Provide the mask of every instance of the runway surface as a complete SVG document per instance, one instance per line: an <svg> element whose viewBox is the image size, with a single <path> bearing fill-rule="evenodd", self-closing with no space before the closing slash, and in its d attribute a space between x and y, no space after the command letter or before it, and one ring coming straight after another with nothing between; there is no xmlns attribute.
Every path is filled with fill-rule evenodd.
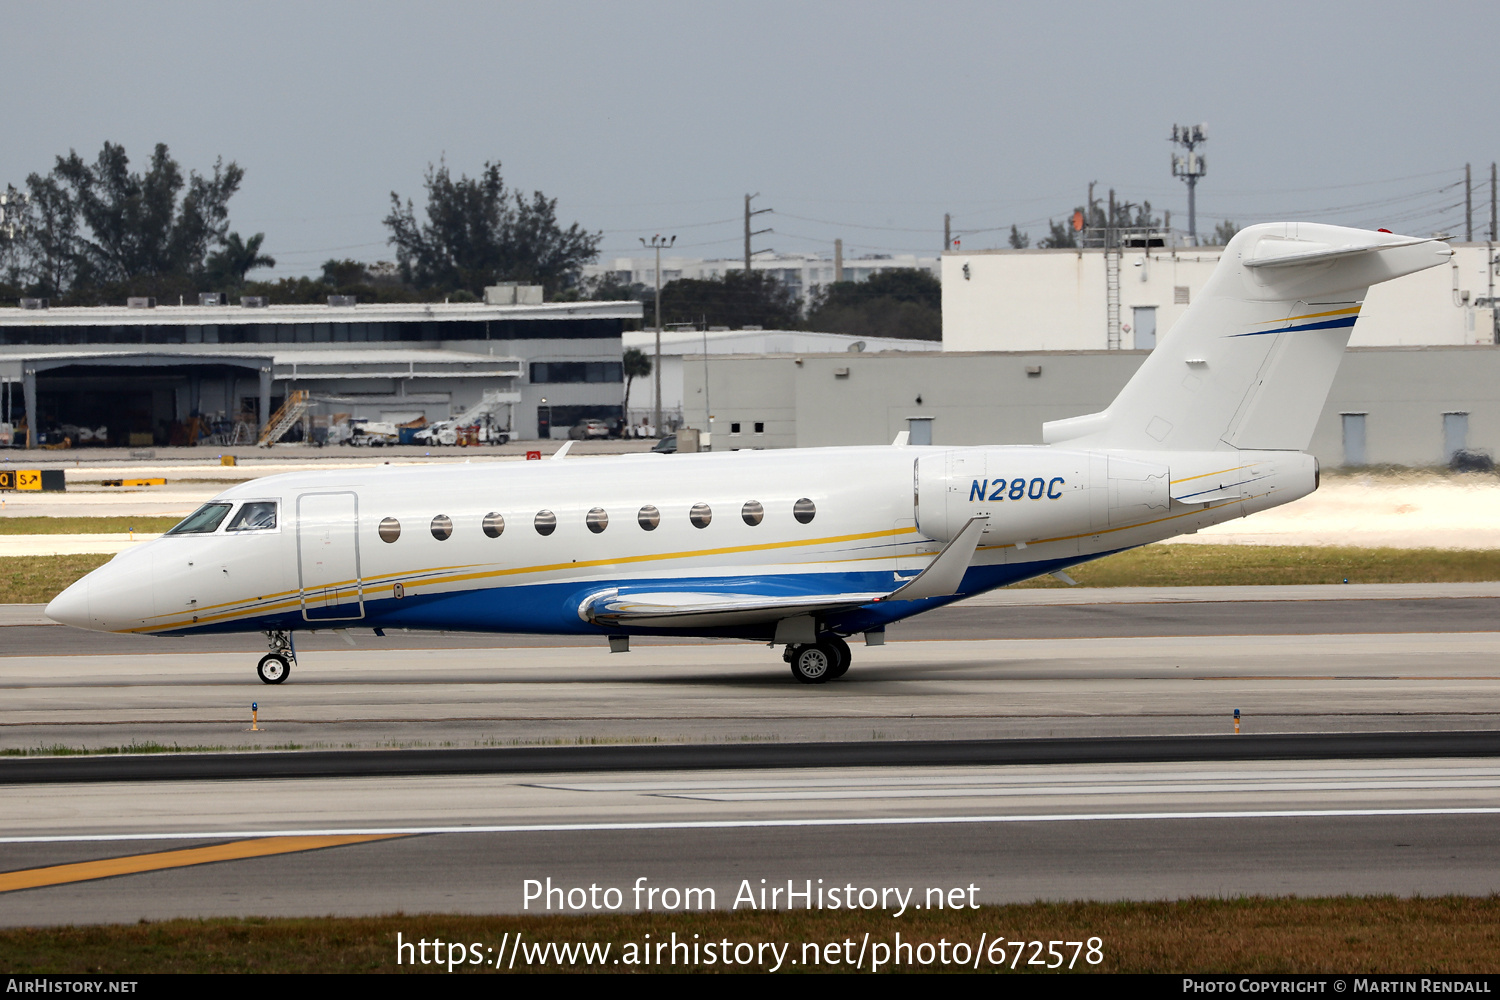
<svg viewBox="0 0 1500 1000"><path fill-rule="evenodd" d="M0 759L16 775L55 765L70 781L0 785L0 922L13 925L210 915L524 911L526 879L620 887L629 910L632 885L712 888L727 908L745 880L914 889L972 889L978 901L1267 894L1500 892L1500 749L1500 649L1496 597L1426 589L1317 600L1121 600L1075 593L937 611L900 626L883 647L854 646L855 668L835 684L798 686L776 652L751 643L643 643L617 656L596 645L518 644L504 638L355 634L356 649L332 634L309 638L288 684L263 686L254 677L255 637L179 641L104 637L34 623L0 627L0 747L164 745L270 751L287 746L318 748L326 757L275 756L312 776L243 778L263 756L205 766L200 756ZM1232 711L1239 708L1243 734L1235 750ZM255 700L262 732L246 732ZM35 620L12 610L1 621Z"/></svg>

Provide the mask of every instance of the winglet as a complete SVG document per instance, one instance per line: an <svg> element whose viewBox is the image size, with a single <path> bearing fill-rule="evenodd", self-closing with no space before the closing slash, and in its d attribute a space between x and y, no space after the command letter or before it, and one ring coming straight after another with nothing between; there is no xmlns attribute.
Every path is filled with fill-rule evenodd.
<svg viewBox="0 0 1500 1000"><path fill-rule="evenodd" d="M902 431L897 433L892 443L893 447L908 446L910 433L909 431Z"/></svg>
<svg viewBox="0 0 1500 1000"><path fill-rule="evenodd" d="M573 439L565 440L562 445L550 458L553 460L559 460L565 457L568 453L573 443Z"/></svg>
<svg viewBox="0 0 1500 1000"><path fill-rule="evenodd" d="M989 519L989 515L975 515L967 523L929 565L912 580L882 600L916 600L934 597L951 596L957 592Z"/></svg>

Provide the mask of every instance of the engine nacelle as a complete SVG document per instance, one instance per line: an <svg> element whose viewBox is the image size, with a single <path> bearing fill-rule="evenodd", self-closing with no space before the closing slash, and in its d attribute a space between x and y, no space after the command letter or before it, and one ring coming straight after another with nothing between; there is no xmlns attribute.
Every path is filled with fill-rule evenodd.
<svg viewBox="0 0 1500 1000"><path fill-rule="evenodd" d="M1048 447L962 448L918 458L915 470L916 519L920 532L939 541L949 541L974 515L987 514L990 519L984 544L1008 544L1076 536L1109 527L1143 521L1169 510L1169 477L1167 465L1091 452L1061 450Z"/></svg>

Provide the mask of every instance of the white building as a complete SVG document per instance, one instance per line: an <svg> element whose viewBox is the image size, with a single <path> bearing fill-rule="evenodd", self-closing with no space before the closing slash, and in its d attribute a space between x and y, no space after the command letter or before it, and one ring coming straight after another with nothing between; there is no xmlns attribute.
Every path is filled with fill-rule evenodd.
<svg viewBox="0 0 1500 1000"><path fill-rule="evenodd" d="M984 250L946 253L943 257L943 349L949 351L1004 351L1150 349L1175 323L1213 272L1223 247L1144 249ZM1350 340L1351 347L1497 344L1491 300L1496 291L1487 244L1452 243L1455 253L1451 266L1434 268L1372 287Z"/></svg>
<svg viewBox="0 0 1500 1000"><path fill-rule="evenodd" d="M838 281L864 281L883 270L904 269L921 269L941 279L941 266L938 257L920 257L909 254L870 256L842 259L842 275L834 258L812 254L762 254L752 257L751 267L753 271L770 273L791 289L800 302L814 287ZM620 283L654 286L656 282L656 258L654 253L617 257L586 266L583 271L584 278L597 278L607 274ZM727 259L707 259L665 255L661 257L662 284L681 279L712 280L729 272L744 270L743 258Z"/></svg>
<svg viewBox="0 0 1500 1000"><path fill-rule="evenodd" d="M704 331L669 329L662 332L661 382L663 423L673 428L684 420L694 426L707 427L702 384L695 387L692 401L684 401L684 366L687 356L726 355L813 354L903 351L933 351L940 347L935 341L860 336L812 331L722 330ZM654 419L654 376L634 379L630 387L628 409L631 423L639 425L643 419ZM655 330L626 331L622 336L623 349L638 348L649 357L655 357Z"/></svg>

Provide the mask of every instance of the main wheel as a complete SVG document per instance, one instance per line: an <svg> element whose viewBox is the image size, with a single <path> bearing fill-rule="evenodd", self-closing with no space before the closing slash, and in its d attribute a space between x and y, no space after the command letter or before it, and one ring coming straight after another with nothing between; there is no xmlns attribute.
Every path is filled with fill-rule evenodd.
<svg viewBox="0 0 1500 1000"><path fill-rule="evenodd" d="M291 667L289 659L284 655L277 653L270 653L263 657L259 662L257 669L258 676L265 684L280 684L286 679L290 672Z"/></svg>
<svg viewBox="0 0 1500 1000"><path fill-rule="evenodd" d="M801 683L816 684L823 683L830 679L839 661L836 649L831 645L824 642L800 645L794 652L790 662L792 675Z"/></svg>
<svg viewBox="0 0 1500 1000"><path fill-rule="evenodd" d="M837 636L829 635L824 637L822 641L830 646L835 652L838 658L829 674L829 679L839 679L847 673L851 664L852 656L850 648L845 640Z"/></svg>

